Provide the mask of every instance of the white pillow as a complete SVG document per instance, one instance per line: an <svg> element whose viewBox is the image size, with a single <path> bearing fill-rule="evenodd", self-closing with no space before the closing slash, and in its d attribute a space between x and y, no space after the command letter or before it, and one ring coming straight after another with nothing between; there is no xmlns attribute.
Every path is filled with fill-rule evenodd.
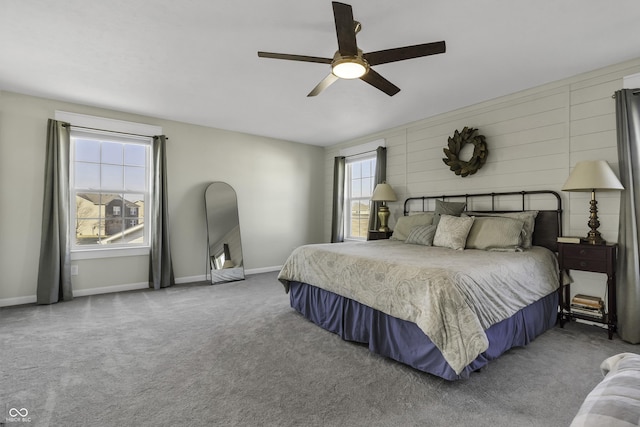
<svg viewBox="0 0 640 427"><path fill-rule="evenodd" d="M433 243L434 246L446 247L457 250L462 250L465 248L467 237L475 219L475 217L459 217L447 215L441 215L439 223L438 223Z"/></svg>
<svg viewBox="0 0 640 427"><path fill-rule="evenodd" d="M524 225L524 220L502 217L483 217L477 216L474 222L467 237L466 248L471 249L475 249L499 251L521 251L523 229Z"/></svg>
<svg viewBox="0 0 640 427"><path fill-rule="evenodd" d="M424 213L415 215L399 217L395 225L391 240L399 240L404 241L407 237L413 227L421 225L428 225L432 224L434 213Z"/></svg>

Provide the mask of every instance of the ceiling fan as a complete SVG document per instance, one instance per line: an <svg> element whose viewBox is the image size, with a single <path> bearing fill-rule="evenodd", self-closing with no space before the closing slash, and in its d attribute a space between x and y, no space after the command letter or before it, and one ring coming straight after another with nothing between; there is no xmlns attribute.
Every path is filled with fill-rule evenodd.
<svg viewBox="0 0 640 427"><path fill-rule="evenodd" d="M353 19L352 6L338 2L332 2L338 43L338 49L332 58L265 52L258 51L258 57L330 64L332 72L320 82L307 96L316 96L340 78L347 79L354 79L358 78L366 82L392 97L401 90L370 67L376 65L442 53L446 50L445 41L435 42L365 53L357 47L356 35L361 29L361 24Z"/></svg>

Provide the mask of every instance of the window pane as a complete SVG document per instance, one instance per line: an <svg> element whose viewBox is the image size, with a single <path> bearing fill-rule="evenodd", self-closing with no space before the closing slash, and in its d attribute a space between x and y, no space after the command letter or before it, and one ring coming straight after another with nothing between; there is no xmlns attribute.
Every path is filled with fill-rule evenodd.
<svg viewBox="0 0 640 427"><path fill-rule="evenodd" d="M104 220L97 219L86 219L85 220L77 219L76 224L76 245L95 245L99 241L101 234L103 236ZM88 230L88 232L84 232L84 230Z"/></svg>
<svg viewBox="0 0 640 427"><path fill-rule="evenodd" d="M124 204L124 202L121 195L117 194L106 194L101 198L104 204L105 234L107 236L111 236L122 233L123 230L124 220L122 216Z"/></svg>
<svg viewBox="0 0 640 427"><path fill-rule="evenodd" d="M79 162L75 162L75 188L92 189L100 189L100 164Z"/></svg>
<svg viewBox="0 0 640 427"><path fill-rule="evenodd" d="M101 189L120 189L124 188L123 177L123 166L107 165L102 164L101 169Z"/></svg>
<svg viewBox="0 0 640 427"><path fill-rule="evenodd" d="M100 194L96 193L78 193L75 198L76 210L75 228L76 244L80 245L95 244L99 238L101 219L100 198Z"/></svg>
<svg viewBox="0 0 640 427"><path fill-rule="evenodd" d="M123 144L119 143L107 142L102 142L101 149L102 147L102 157L101 159L102 163L116 164L119 165L123 164Z"/></svg>
<svg viewBox="0 0 640 427"><path fill-rule="evenodd" d="M75 144L76 149L75 152L75 160L85 162L92 162L96 163L100 162L100 145L99 141L92 140L76 139Z"/></svg>
<svg viewBox="0 0 640 427"><path fill-rule="evenodd" d="M99 203L100 199L100 194L94 193L78 193L75 198L76 208L76 217L83 219L86 218L97 218L101 216L100 205Z"/></svg>
<svg viewBox="0 0 640 427"><path fill-rule="evenodd" d="M125 166L124 170L125 174L125 190L144 191L146 187L146 176L144 167Z"/></svg>
<svg viewBox="0 0 640 427"><path fill-rule="evenodd" d="M366 197L370 198L372 194L372 192L373 178L369 177L362 179L362 197Z"/></svg>
<svg viewBox="0 0 640 427"><path fill-rule="evenodd" d="M124 161L126 165L139 166L144 167L146 162L146 150L145 146L134 144L129 144L124 146Z"/></svg>
<svg viewBox="0 0 640 427"><path fill-rule="evenodd" d="M358 180L352 180L351 185L351 196L354 197L360 197L361 195L361 180L357 179Z"/></svg>
<svg viewBox="0 0 640 427"><path fill-rule="evenodd" d="M352 179L356 179L361 178L362 174L362 169L361 162L356 162L351 164L352 175Z"/></svg>
<svg viewBox="0 0 640 427"><path fill-rule="evenodd" d="M372 176L371 165L372 162L370 160L362 162L362 175L363 177L367 177Z"/></svg>
<svg viewBox="0 0 640 427"><path fill-rule="evenodd" d="M366 237L368 232L369 212L369 203L361 200L356 201L352 201L351 206L351 237Z"/></svg>

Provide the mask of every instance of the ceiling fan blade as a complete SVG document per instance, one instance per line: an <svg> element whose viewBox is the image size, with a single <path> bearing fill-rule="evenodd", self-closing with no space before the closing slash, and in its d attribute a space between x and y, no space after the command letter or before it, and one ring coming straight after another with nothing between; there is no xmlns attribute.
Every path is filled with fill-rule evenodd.
<svg viewBox="0 0 640 427"><path fill-rule="evenodd" d="M316 57L312 56L297 55L266 52L259 51L257 56L264 58L280 59L287 60L309 62L318 63L331 64L332 60L331 58Z"/></svg>
<svg viewBox="0 0 640 427"><path fill-rule="evenodd" d="M332 2L339 50L340 54L344 56L357 56L357 50L355 24L353 16L352 7L349 5L337 2Z"/></svg>
<svg viewBox="0 0 640 427"><path fill-rule="evenodd" d="M369 69L367 73L363 75L360 79L366 82L384 92L388 95L393 96L401 90L399 88L390 82L372 69Z"/></svg>
<svg viewBox="0 0 640 427"><path fill-rule="evenodd" d="M309 97L316 96L332 84L339 79L339 78L332 73L331 73L321 81L307 96Z"/></svg>
<svg viewBox="0 0 640 427"><path fill-rule="evenodd" d="M444 41L436 42L416 45L378 51L364 54L363 56L371 66L398 61L431 55L443 53L446 51L446 46Z"/></svg>

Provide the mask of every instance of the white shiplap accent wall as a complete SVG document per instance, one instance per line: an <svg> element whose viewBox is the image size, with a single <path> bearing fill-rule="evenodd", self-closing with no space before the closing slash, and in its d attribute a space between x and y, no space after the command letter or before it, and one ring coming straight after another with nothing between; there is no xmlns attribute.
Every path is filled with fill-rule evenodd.
<svg viewBox="0 0 640 427"><path fill-rule="evenodd" d="M412 196L498 191L548 189L560 191L565 212L564 221L564 235L581 235L587 232L589 193L567 193L560 190L572 168L578 161L590 159L603 159L608 161L617 174L618 168L615 124L615 101L611 95L622 87L623 77L640 72L640 58L460 109L330 147L326 151L325 238L329 241L332 204L331 199L333 172L333 159L340 149L384 137L388 149L387 180L396 191L400 200ZM465 126L475 127L486 137L490 152L487 163L477 174L464 178L454 175L443 162L443 149L455 129L461 130ZM603 193L597 193L602 235L608 241L616 241L619 209L619 193ZM600 295L605 291L597 275L575 273L573 278L581 283L580 291ZM392 213L389 225L393 226L397 217L402 215L402 201L389 204Z"/></svg>

